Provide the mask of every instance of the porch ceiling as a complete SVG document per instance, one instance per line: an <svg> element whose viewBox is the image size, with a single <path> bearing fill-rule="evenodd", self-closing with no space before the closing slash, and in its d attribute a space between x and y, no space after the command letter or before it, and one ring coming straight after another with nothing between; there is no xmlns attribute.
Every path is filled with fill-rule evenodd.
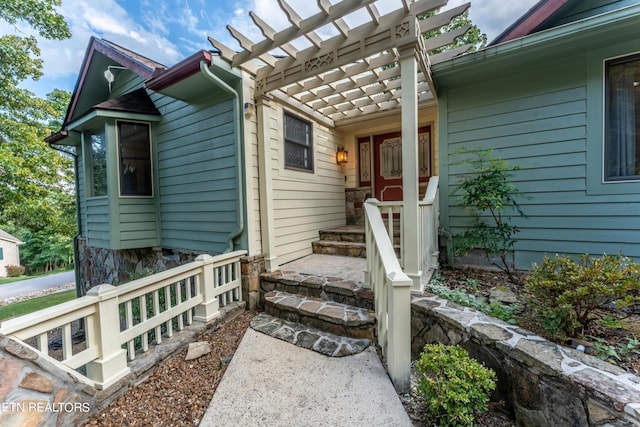
<svg viewBox="0 0 640 427"><path fill-rule="evenodd" d="M232 27L227 25L230 34L240 43L241 51L237 52L209 36L209 41L233 66L242 67L256 76L256 97L267 94L285 98L313 116L333 125L373 113L400 108L402 95L399 61L401 54L412 53L420 67L416 91L419 102L431 100L437 96L430 69L432 65L466 52L469 45L431 56L427 52L450 45L456 37L463 35L470 27L461 28L426 39L422 35L450 24L451 20L468 9L470 2L419 21L419 16L446 6L447 0L343 0L332 3L328 0L317 0L318 12L304 19L284 0L277 0L290 25L278 32L253 12L249 14L265 39L255 42ZM352 28L347 23L347 16L357 16L369 18ZM385 3L386 9L393 1L398 8L381 16L378 3ZM298 49L301 40L305 40L308 47ZM336 33L323 40L321 33Z"/></svg>

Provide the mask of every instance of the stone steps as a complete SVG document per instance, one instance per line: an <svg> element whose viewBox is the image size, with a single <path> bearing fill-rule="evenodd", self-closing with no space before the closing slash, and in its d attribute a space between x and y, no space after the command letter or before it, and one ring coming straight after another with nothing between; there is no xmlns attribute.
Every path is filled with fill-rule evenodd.
<svg viewBox="0 0 640 427"><path fill-rule="evenodd" d="M374 295L372 290L367 288L363 288L359 283L334 277L326 277L302 274L294 272L282 271L278 271L270 273L263 273L260 277L260 285L261 305L264 305L264 297L267 292L276 290L304 296L311 296L328 301L332 301L341 303L370 310L374 310Z"/></svg>
<svg viewBox="0 0 640 427"><path fill-rule="evenodd" d="M273 337L290 343L299 347L311 350L329 357L343 357L358 354L367 348L371 343L370 339L354 338L345 337L322 331L314 327L292 322L279 318L277 318L265 313L260 313L252 319L251 324L252 329Z"/></svg>
<svg viewBox="0 0 640 427"><path fill-rule="evenodd" d="M312 243L313 253L320 254L346 256L366 258L366 251L364 227L360 226L343 226L319 231L320 240Z"/></svg>
<svg viewBox="0 0 640 427"><path fill-rule="evenodd" d="M364 265L363 261L340 257L322 256L314 255L315 258L304 265L292 265L290 269L260 274L260 304L266 312L251 327L256 330L305 348L330 356L338 357L356 353L361 351L373 342L375 331L374 295L372 290L362 287L362 278L357 274L352 274L351 269L361 269ZM324 271L339 275L344 274L349 280L338 277L320 276ZM359 242L349 242L355 245L365 245ZM332 242L340 244L345 242Z"/></svg>
<svg viewBox="0 0 640 427"><path fill-rule="evenodd" d="M264 294L265 312L270 315L287 321L306 325L339 336L352 338L373 340L376 321L374 312L368 309L349 305L333 301L329 301L316 297L297 294L274 290Z"/></svg>

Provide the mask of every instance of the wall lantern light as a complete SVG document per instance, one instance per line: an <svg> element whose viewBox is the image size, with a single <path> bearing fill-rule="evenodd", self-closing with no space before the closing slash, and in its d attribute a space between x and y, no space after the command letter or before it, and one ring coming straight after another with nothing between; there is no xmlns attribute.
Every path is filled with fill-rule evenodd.
<svg viewBox="0 0 640 427"><path fill-rule="evenodd" d="M348 162L348 151L346 151L342 145L338 145L340 146L337 146L336 155L336 161L339 166Z"/></svg>
<svg viewBox="0 0 640 427"><path fill-rule="evenodd" d="M244 115L248 118L252 117L255 113L255 109L254 104L250 103L246 102L248 103L244 103Z"/></svg>

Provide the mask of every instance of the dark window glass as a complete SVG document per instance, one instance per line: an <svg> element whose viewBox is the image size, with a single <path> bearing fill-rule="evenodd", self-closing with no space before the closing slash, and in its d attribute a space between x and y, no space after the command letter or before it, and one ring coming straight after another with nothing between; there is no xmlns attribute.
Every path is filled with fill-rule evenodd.
<svg viewBox="0 0 640 427"><path fill-rule="evenodd" d="M87 132L86 137L90 146L91 158L90 156L89 179L90 183L89 188L89 196L97 197L107 195L107 144L105 132L103 128Z"/></svg>
<svg viewBox="0 0 640 427"><path fill-rule="evenodd" d="M299 169L313 171L313 151L312 130L311 123L301 119L288 113L284 113L285 167L295 169Z"/></svg>
<svg viewBox="0 0 640 427"><path fill-rule="evenodd" d="M153 196L152 175L151 143L150 138L150 125L145 123L118 121L117 125L119 166L120 196Z"/></svg>
<svg viewBox="0 0 640 427"><path fill-rule="evenodd" d="M640 179L640 54L629 57L608 61L606 65L605 148L604 152L605 160L605 181L636 180Z"/></svg>

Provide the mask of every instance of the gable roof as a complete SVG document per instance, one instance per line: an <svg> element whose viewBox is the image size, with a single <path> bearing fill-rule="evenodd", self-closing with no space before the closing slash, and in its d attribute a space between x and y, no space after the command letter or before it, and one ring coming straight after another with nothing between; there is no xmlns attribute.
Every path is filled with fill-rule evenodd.
<svg viewBox="0 0 640 427"><path fill-rule="evenodd" d="M114 63L125 68L141 77L144 80L150 78L157 69L166 69L164 65L152 60L114 43L103 39L98 39L92 36L83 60L79 74L64 121L65 126L77 113L84 113L76 111L80 96L90 74L89 72L97 54L101 54Z"/></svg>
<svg viewBox="0 0 640 427"><path fill-rule="evenodd" d="M20 241L20 240L1 229L0 230L0 240L3 240L18 244L22 244L25 242Z"/></svg>

